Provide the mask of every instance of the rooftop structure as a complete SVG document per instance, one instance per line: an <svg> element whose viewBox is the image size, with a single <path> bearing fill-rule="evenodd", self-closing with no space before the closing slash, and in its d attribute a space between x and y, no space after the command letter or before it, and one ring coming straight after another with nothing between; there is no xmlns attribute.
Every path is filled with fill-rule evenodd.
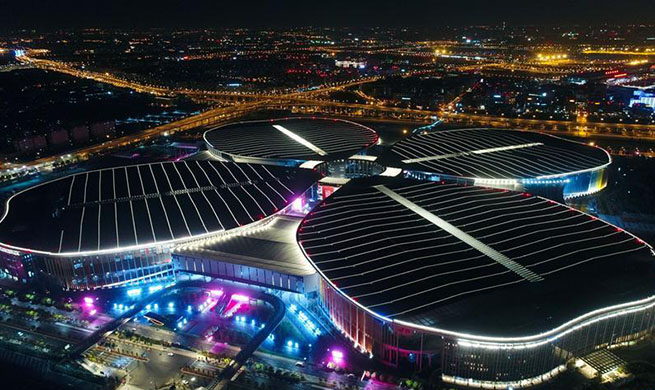
<svg viewBox="0 0 655 390"><path fill-rule="evenodd" d="M478 187L390 178L377 178L350 182L316 208L307 216L298 232L298 239L307 256L328 282L353 302L383 319L404 324L465 334L501 337L528 336L545 332L581 315L605 307L651 297L655 292L649 281L655 274L655 261L650 247L638 238L598 219L550 200L524 193Z"/></svg>
<svg viewBox="0 0 655 390"><path fill-rule="evenodd" d="M281 119L233 123L207 131L204 135L209 150L217 157L228 160L287 165L297 165L307 160L325 161L348 157L365 149L377 142L378 136L372 129L346 120L317 118L287 118Z"/></svg>
<svg viewBox="0 0 655 390"><path fill-rule="evenodd" d="M395 144L378 162L390 166L401 168L418 176L435 175L440 177L455 178L471 180L476 184L502 186L520 190L532 184L563 184L565 197L587 194L598 191L606 185L604 170L611 162L609 154L600 148L541 133L516 130L478 129L458 129L416 134Z"/></svg>

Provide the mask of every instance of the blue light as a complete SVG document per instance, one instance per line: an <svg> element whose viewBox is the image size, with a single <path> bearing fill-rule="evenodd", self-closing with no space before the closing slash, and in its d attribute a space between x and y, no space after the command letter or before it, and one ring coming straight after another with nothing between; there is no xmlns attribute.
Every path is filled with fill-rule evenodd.
<svg viewBox="0 0 655 390"><path fill-rule="evenodd" d="M127 295L131 297L135 297L140 295L142 293L142 289L140 288L132 288L134 289L127 290Z"/></svg>
<svg viewBox="0 0 655 390"><path fill-rule="evenodd" d="M293 342L290 340L288 342L287 340L287 345L290 349L293 345Z"/></svg>

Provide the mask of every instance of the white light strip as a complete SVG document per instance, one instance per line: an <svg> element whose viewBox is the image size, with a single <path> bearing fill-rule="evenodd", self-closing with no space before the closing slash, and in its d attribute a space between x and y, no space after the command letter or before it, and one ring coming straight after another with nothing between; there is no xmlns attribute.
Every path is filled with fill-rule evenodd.
<svg viewBox="0 0 655 390"><path fill-rule="evenodd" d="M155 278L161 275L172 272L172 269L167 269L165 270L146 275L113 283L107 284L100 286L93 287L94 290L101 289L110 288L133 283L150 278ZM164 265L168 263L163 263L158 265Z"/></svg>
<svg viewBox="0 0 655 390"><path fill-rule="evenodd" d="M395 177L401 174L402 173L402 169L398 168L387 167L380 175L380 176L389 177Z"/></svg>
<svg viewBox="0 0 655 390"><path fill-rule="evenodd" d="M299 168L308 169L312 169L321 164L325 162L324 161L312 160L308 160L299 165Z"/></svg>
<svg viewBox="0 0 655 390"><path fill-rule="evenodd" d="M464 156L472 154L481 154L498 152L532 147L537 146L541 146L545 144L538 142L534 143L530 143L515 145L510 145L506 146L475 150L455 153L431 156L427 156L413 159L402 160L403 163L416 163L420 162L444 159Z"/></svg>
<svg viewBox="0 0 655 390"><path fill-rule="evenodd" d="M356 154L356 155L351 156L347 159L354 160L372 161L376 161L378 157L377 156L367 155Z"/></svg>
<svg viewBox="0 0 655 390"><path fill-rule="evenodd" d="M291 131L280 125L272 125L273 127L297 142L318 154L322 156L328 155L326 154L328 153L324 151L303 138L299 136Z"/></svg>
<svg viewBox="0 0 655 390"><path fill-rule="evenodd" d="M447 383L452 383L457 385L475 388L490 389L507 389L511 388L516 389L530 387L551 380L560 373L566 371L566 365L560 365L545 373L534 377L512 381L502 381L480 380L469 378L458 377L442 374L442 380Z"/></svg>
<svg viewBox="0 0 655 390"><path fill-rule="evenodd" d="M383 185L373 187L391 198L408 209L424 218L448 233L482 253L528 281L533 282L537 282L544 279L537 274L492 248L481 242L472 236L446 221L398 194Z"/></svg>
<svg viewBox="0 0 655 390"><path fill-rule="evenodd" d="M321 178L319 181L320 184L331 185L344 185L350 181L350 179L337 177L326 176L326 177Z"/></svg>

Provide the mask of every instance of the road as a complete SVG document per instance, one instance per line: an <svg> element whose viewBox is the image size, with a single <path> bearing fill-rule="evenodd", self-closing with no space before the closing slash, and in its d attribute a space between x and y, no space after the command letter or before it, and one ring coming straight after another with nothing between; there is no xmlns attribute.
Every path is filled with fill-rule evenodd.
<svg viewBox="0 0 655 390"><path fill-rule="evenodd" d="M323 85L315 88L279 94L243 94L256 100L245 102L237 102L230 106L211 108L201 113L159 126L99 144L86 147L66 154L47 157L20 164L4 163L2 168L6 169L18 167L31 168L47 168L68 154L72 154L83 159L91 155L109 152L113 150L147 141L160 136L207 126L225 124L245 115L261 110L276 108L288 109L298 107L314 107L315 110L329 114L336 110L346 110L356 118L367 119L410 120L429 122L434 115L451 122L462 122L481 127L508 127L540 131L563 135L587 136L591 135L614 139L655 141L655 132L653 124L630 124L597 122L581 123L570 121L498 117L464 113L454 113L442 110L434 111L385 106L378 104L364 104L346 103L317 99L312 97L380 80L379 76L361 78L349 81ZM22 60L33 65L62 72L77 77L88 78L118 86L154 94L175 94L184 93L210 101L221 96L239 96L238 93L216 91L174 90L127 81L107 73L84 71L59 62L22 56Z"/></svg>
<svg viewBox="0 0 655 390"><path fill-rule="evenodd" d="M351 111L342 113L349 114L353 117L367 120L376 119L383 114L397 115L393 117L385 116L384 120L392 121L396 120L407 121L429 122L432 117L436 116L448 122L463 123L483 127L516 128L544 132L553 134L586 137L593 136L602 138L626 140L640 140L655 141L655 125L651 123L647 124L595 122L582 123L574 121L522 118L512 118L500 116L492 116L464 113L454 113L442 110L433 111L375 105L359 104L307 99L297 99L293 101L277 102L276 108L304 106L309 107L342 109ZM335 112L329 110L325 113Z"/></svg>
<svg viewBox="0 0 655 390"><path fill-rule="evenodd" d="M281 299L273 295L261 292L257 292L251 298L263 300L268 303L273 307L274 311L273 315L266 321L266 325L245 345L233 360L218 376L208 387L210 390L214 389L221 390L225 388L230 381L239 371L246 362L266 339L271 332L277 327L284 317L286 310L285 306Z"/></svg>
<svg viewBox="0 0 655 390"><path fill-rule="evenodd" d="M281 99L296 99L302 96L312 96L376 81L380 77L364 77L348 81L331 83L314 88L273 95L246 95L251 98L259 98L255 101L239 102L229 106L212 108L195 115L98 144L78 149L69 153L50 156L19 164L7 163L3 164L2 169L8 169L18 167L23 169L36 168L45 168L71 154L83 159L90 155L107 152L123 147L144 142L163 135L197 128L202 126L217 125L228 123L240 117L257 111L270 105L273 101ZM117 86L157 95L165 95L183 93L190 94L197 98L201 97L212 98L223 95L230 96L238 96L238 94L216 91L178 90L170 90L162 87L140 84L124 80L106 73L93 72L80 70L59 62L28 57L20 57L21 60L32 65L64 73L76 77L92 79L100 82L104 82Z"/></svg>

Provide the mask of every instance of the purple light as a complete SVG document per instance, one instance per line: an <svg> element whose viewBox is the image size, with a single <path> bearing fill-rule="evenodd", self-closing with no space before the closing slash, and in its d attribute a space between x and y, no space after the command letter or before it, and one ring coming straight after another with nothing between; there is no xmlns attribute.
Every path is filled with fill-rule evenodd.
<svg viewBox="0 0 655 390"><path fill-rule="evenodd" d="M93 305L94 301L95 300L91 297L84 297L84 303L88 306L89 306Z"/></svg>
<svg viewBox="0 0 655 390"><path fill-rule="evenodd" d="M94 315L98 312L97 311L96 309L92 309L89 313L90 315Z"/></svg>
<svg viewBox="0 0 655 390"><path fill-rule="evenodd" d="M213 296L222 296L224 292L221 290L211 290L210 293Z"/></svg>
<svg viewBox="0 0 655 390"><path fill-rule="evenodd" d="M344 356L343 353L343 352L337 350L333 350L331 353L333 359L336 361L342 360Z"/></svg>

